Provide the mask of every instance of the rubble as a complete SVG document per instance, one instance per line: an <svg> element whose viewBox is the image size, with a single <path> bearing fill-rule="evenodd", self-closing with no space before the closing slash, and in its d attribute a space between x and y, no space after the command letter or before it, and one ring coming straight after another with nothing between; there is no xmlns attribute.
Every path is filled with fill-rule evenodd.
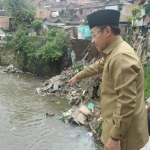
<svg viewBox="0 0 150 150"><path fill-rule="evenodd" d="M16 68L11 64L12 65L10 65L7 67L1 67L0 70L1 68L1 73L24 73L22 71Z"/></svg>
<svg viewBox="0 0 150 150"><path fill-rule="evenodd" d="M68 86L67 84L70 78L71 79L75 74L75 72L71 70L64 70L61 74L51 78L43 83L40 87L36 88L37 93L42 96L49 95L54 95L68 100L68 102L72 107L71 109L64 112L63 112L61 117L60 118L64 123L68 122L73 123L75 123L79 125L84 125L89 126L93 135L99 135L100 132L98 131L101 125L101 114L99 100L99 91L101 79L100 76L96 76L78 81L78 83L72 86Z"/></svg>

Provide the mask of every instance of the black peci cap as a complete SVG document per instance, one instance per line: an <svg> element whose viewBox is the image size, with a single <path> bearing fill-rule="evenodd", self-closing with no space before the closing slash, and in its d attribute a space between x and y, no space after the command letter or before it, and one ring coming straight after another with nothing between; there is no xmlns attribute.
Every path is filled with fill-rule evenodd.
<svg viewBox="0 0 150 150"><path fill-rule="evenodd" d="M88 15L87 18L90 28L91 29L94 27L104 25L110 25L119 26L119 24L120 12L115 10L107 9L105 10L100 10L95 12Z"/></svg>

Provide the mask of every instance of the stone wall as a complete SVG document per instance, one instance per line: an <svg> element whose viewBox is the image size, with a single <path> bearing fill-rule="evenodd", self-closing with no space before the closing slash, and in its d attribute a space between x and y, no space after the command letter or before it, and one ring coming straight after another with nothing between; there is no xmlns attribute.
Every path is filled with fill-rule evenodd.
<svg viewBox="0 0 150 150"><path fill-rule="evenodd" d="M51 18L51 11L46 9L38 8L36 11L35 18L43 19L47 18L47 19Z"/></svg>

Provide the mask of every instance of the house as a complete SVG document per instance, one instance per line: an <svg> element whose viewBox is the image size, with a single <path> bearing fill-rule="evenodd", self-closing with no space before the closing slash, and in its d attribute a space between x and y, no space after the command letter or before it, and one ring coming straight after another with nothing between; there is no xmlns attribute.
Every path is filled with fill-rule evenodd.
<svg viewBox="0 0 150 150"><path fill-rule="evenodd" d="M69 16L71 16L77 13L77 11L81 10L80 9L80 5L79 5L76 3L70 3L66 8L68 12Z"/></svg>
<svg viewBox="0 0 150 150"><path fill-rule="evenodd" d="M104 4L100 2L93 2L95 1L92 2L82 3L80 9L82 15L85 16L93 12L103 9L103 6Z"/></svg>
<svg viewBox="0 0 150 150"><path fill-rule="evenodd" d="M37 8L36 11L35 18L45 19L45 18L49 19L51 16L51 11L47 9L41 8Z"/></svg>
<svg viewBox="0 0 150 150"><path fill-rule="evenodd" d="M91 2L93 0L56 0L56 2L62 2L67 1L69 3L78 3L78 4L86 2Z"/></svg>
<svg viewBox="0 0 150 150"><path fill-rule="evenodd" d="M0 16L0 28L4 28L2 29L6 30L10 29L10 17L4 16Z"/></svg>
<svg viewBox="0 0 150 150"><path fill-rule="evenodd" d="M66 2L68 0L56 0L56 2Z"/></svg>
<svg viewBox="0 0 150 150"><path fill-rule="evenodd" d="M72 16L67 20L66 18L66 22L65 20L66 25L70 26L74 26L72 25L76 26L84 24L88 24L86 18L87 17L80 14L76 14Z"/></svg>
<svg viewBox="0 0 150 150"><path fill-rule="evenodd" d="M73 21L84 22L86 20L86 16L84 16L80 14L76 14L72 16L69 20L69 21Z"/></svg>
<svg viewBox="0 0 150 150"><path fill-rule="evenodd" d="M129 32L128 28L129 30L129 26L128 17L132 17L132 12L131 11L133 7L133 5L123 5L121 10L120 11L120 22L119 26L121 30L121 34L122 36L126 34L125 33Z"/></svg>
<svg viewBox="0 0 150 150"><path fill-rule="evenodd" d="M45 6L42 7L49 9L51 12L51 17L54 18L58 18L60 16L64 16L64 12L66 12L66 4L62 3L57 3L59 4L55 4L52 6L47 6L49 5Z"/></svg>
<svg viewBox="0 0 150 150"><path fill-rule="evenodd" d="M2 0L0 0L0 10L3 10L3 4Z"/></svg>
<svg viewBox="0 0 150 150"><path fill-rule="evenodd" d="M141 8L141 18L135 21L134 24L140 28L142 36L143 35L145 35L146 34L148 30L148 26L150 23L150 5L149 0L138 0L139 5Z"/></svg>
<svg viewBox="0 0 150 150"><path fill-rule="evenodd" d="M70 19L68 18L60 18L56 19L52 22L55 23L64 23L68 21Z"/></svg>
<svg viewBox="0 0 150 150"><path fill-rule="evenodd" d="M11 17L10 13L8 13L8 12L4 10L0 10L0 28L4 28L2 29L6 30L10 29L11 25L10 23Z"/></svg>
<svg viewBox="0 0 150 150"><path fill-rule="evenodd" d="M132 4L134 3L128 0L110 0L106 2L103 7L105 8L103 9L111 9L120 11L120 21L119 26L121 30L121 36L124 36L126 32L127 34L129 31L129 25L127 17L132 17L132 11L131 11L134 5Z"/></svg>
<svg viewBox="0 0 150 150"><path fill-rule="evenodd" d="M41 8L45 6L54 6L54 3L52 1L44 0L40 0L40 2L39 0L37 4L39 8L40 6Z"/></svg>

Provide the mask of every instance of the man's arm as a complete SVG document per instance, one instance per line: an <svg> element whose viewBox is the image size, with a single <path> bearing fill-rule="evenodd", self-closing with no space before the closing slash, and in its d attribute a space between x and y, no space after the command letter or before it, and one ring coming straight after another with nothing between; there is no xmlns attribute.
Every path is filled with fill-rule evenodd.
<svg viewBox="0 0 150 150"><path fill-rule="evenodd" d="M104 58L100 58L102 59L96 61L96 62L89 66L85 68L80 72L77 74L78 79L82 79L90 77L95 75L100 74L103 72L104 64Z"/></svg>
<svg viewBox="0 0 150 150"><path fill-rule="evenodd" d="M70 79L68 85L72 85L76 83L78 80L90 77L94 75L99 74L103 72L104 63L104 59L103 58L97 61L91 65L85 68L80 72L74 76L74 77Z"/></svg>

